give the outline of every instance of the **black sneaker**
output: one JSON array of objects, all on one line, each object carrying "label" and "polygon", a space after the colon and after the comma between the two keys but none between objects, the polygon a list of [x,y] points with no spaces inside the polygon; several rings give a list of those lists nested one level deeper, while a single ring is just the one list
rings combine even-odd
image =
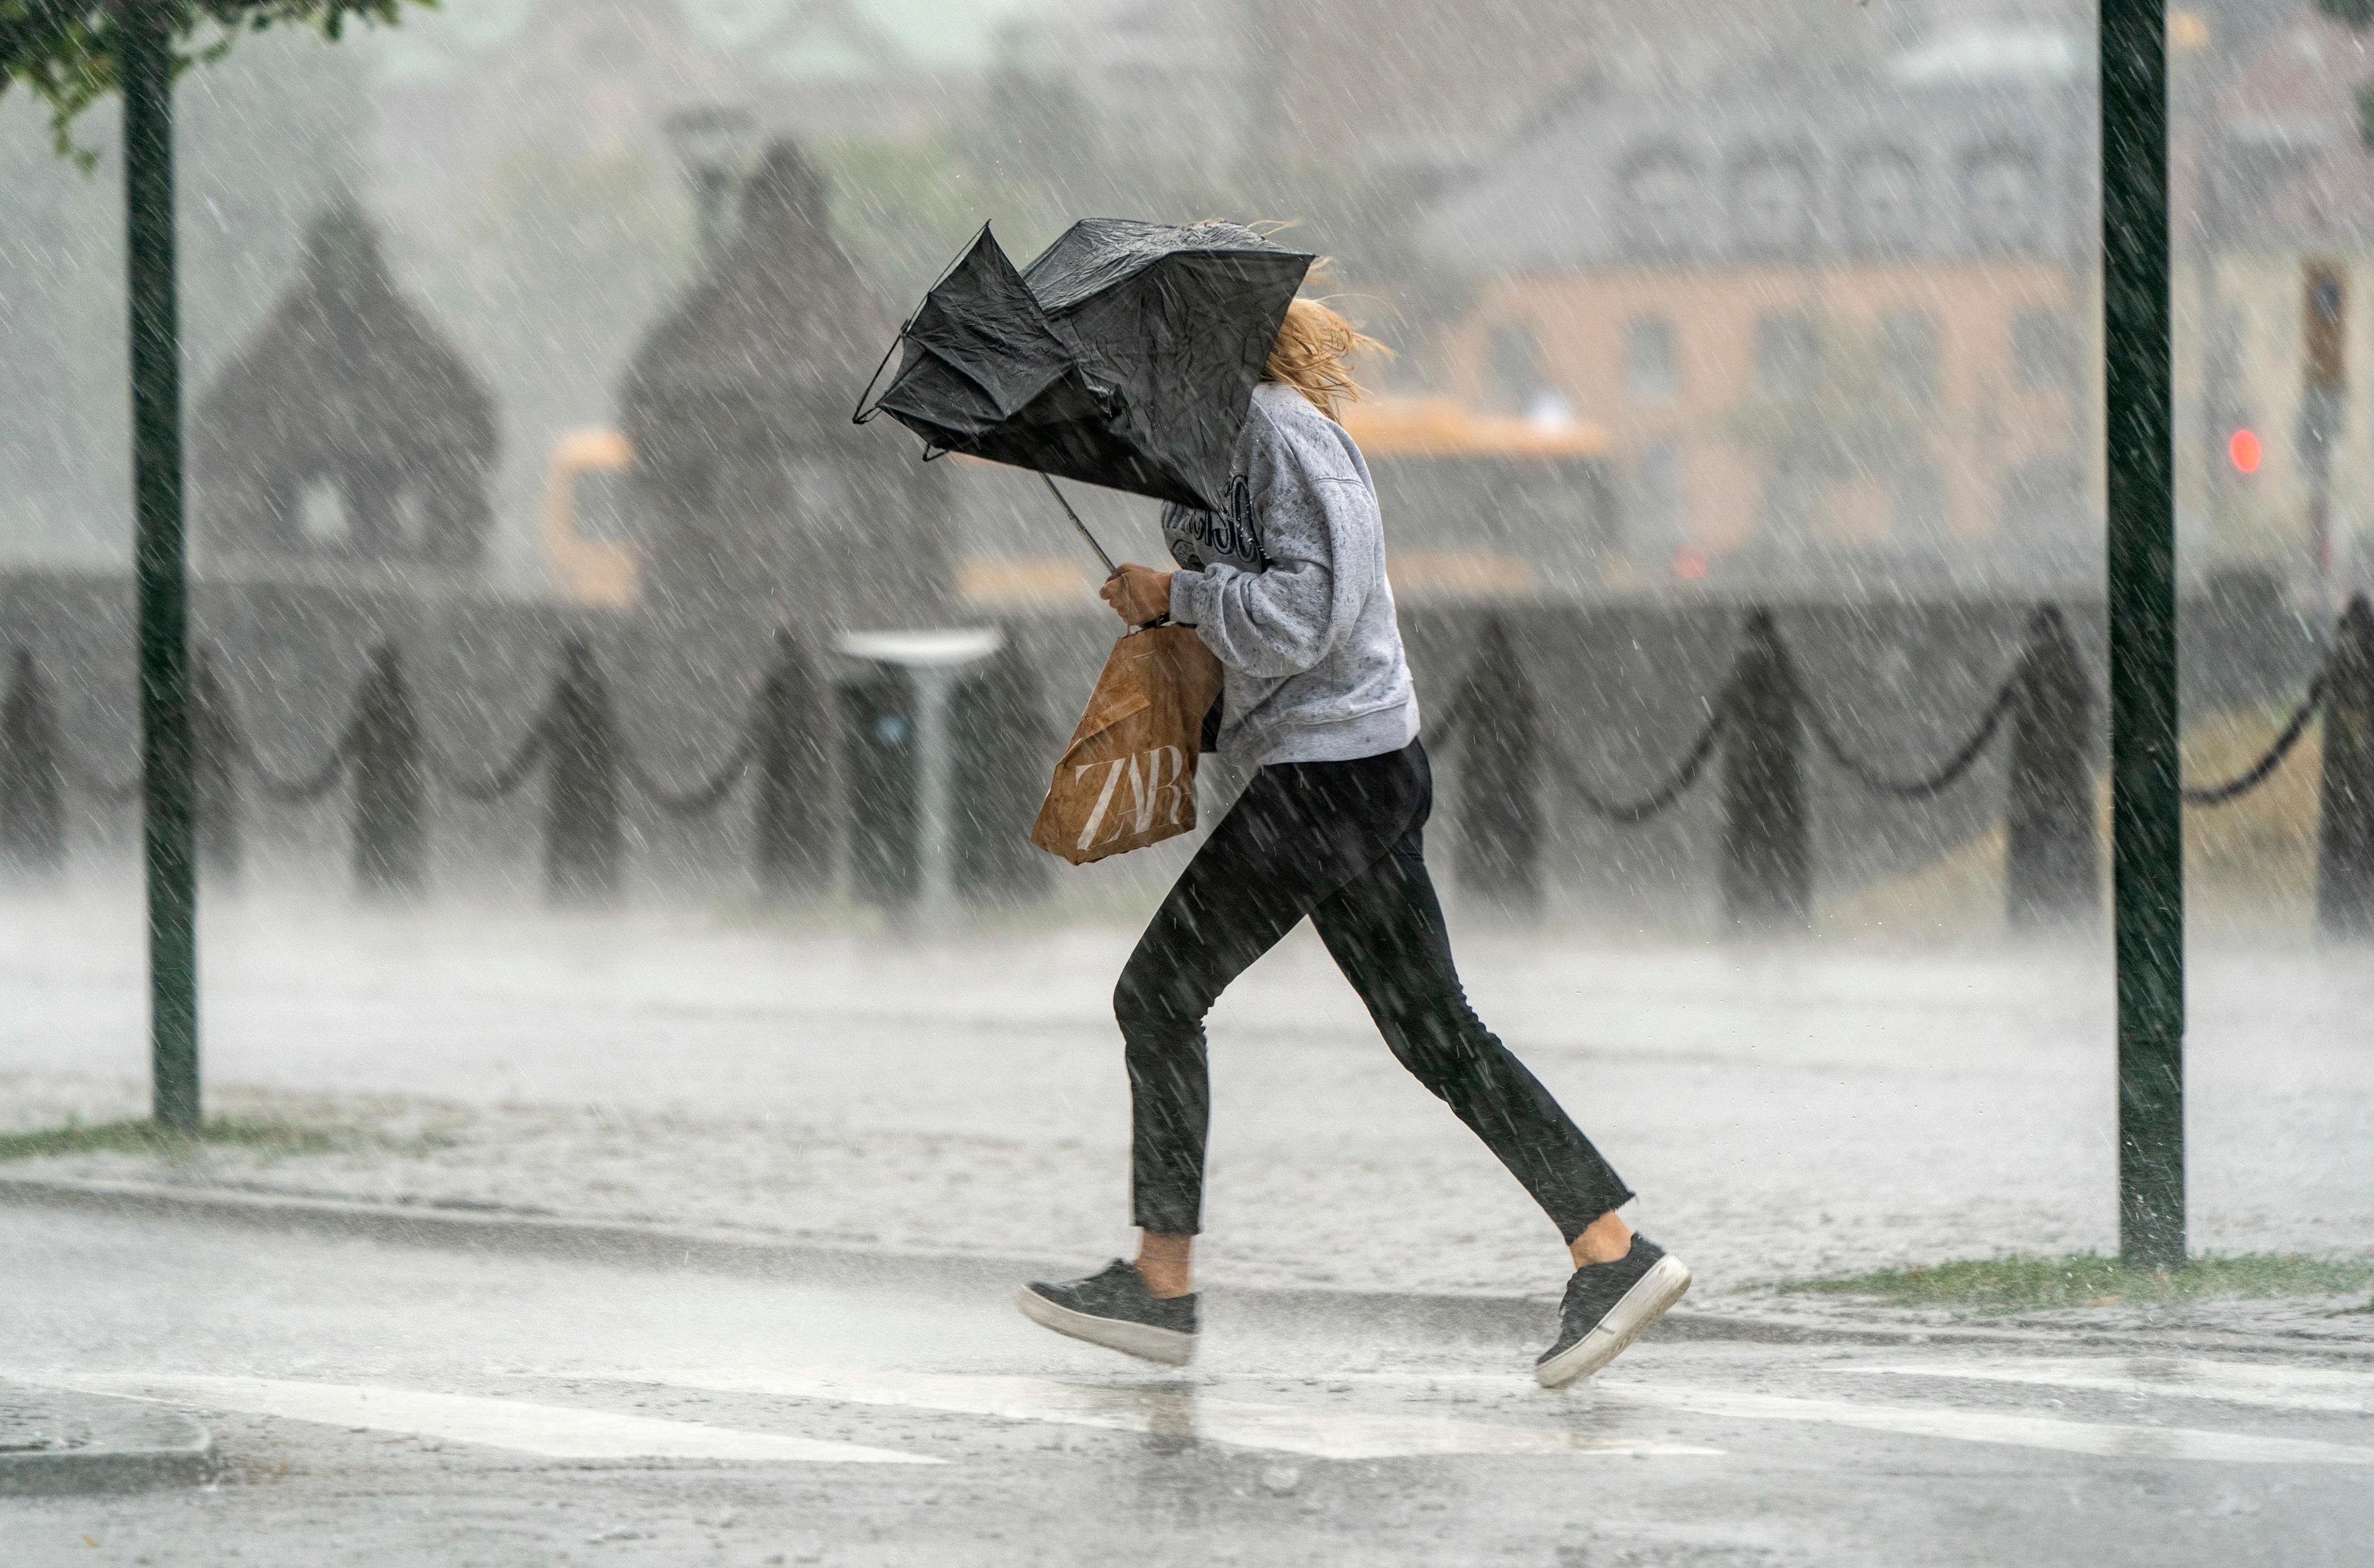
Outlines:
[{"label": "black sneaker", "polygon": [[1166,1364],[1185,1365],[1193,1358],[1197,1330],[1197,1296],[1193,1293],[1170,1299],[1153,1296],[1134,1265],[1116,1258],[1104,1271],[1065,1283],[1033,1282],[1018,1292],[1017,1305],[1023,1314],[1036,1323],[1064,1335]]},{"label": "black sneaker", "polygon": [[1625,1258],[1581,1268],[1571,1276],[1562,1305],[1559,1338],[1536,1362],[1536,1379],[1544,1387],[1557,1387],[1597,1372],[1616,1358],[1685,1294],[1692,1280],[1688,1268],[1646,1237],[1636,1233]]}]

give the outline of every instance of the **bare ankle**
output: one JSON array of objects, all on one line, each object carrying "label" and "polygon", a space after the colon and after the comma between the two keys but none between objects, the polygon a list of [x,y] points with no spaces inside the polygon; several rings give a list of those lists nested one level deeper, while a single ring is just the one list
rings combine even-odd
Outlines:
[{"label": "bare ankle", "polygon": [[1134,1265],[1151,1294],[1159,1299],[1174,1298],[1193,1293],[1192,1236],[1142,1232],[1141,1245]]},{"label": "bare ankle", "polygon": [[1616,1213],[1611,1210],[1591,1224],[1569,1244],[1569,1254],[1576,1269],[1619,1260],[1628,1255],[1634,1232]]}]

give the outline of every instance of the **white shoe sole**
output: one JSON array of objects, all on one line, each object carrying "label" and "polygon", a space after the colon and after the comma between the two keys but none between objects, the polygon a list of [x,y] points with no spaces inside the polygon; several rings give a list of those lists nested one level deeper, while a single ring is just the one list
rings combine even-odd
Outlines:
[{"label": "white shoe sole", "polygon": [[1017,1304],[1022,1314],[1032,1321],[1059,1334],[1167,1365],[1186,1365],[1193,1359],[1196,1335],[1100,1317],[1066,1308],[1026,1287],[1017,1293]]},{"label": "white shoe sole", "polygon": [[1536,1364],[1536,1379],[1543,1387],[1555,1388],[1596,1373],[1615,1359],[1685,1295],[1693,1279],[1688,1268],[1670,1254],[1658,1261],[1612,1308],[1600,1326],[1560,1354]]}]

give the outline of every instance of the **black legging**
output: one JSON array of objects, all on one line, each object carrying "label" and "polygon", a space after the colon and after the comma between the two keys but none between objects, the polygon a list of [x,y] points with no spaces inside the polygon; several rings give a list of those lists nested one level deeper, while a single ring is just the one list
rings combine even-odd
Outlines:
[{"label": "black legging", "polygon": [[1473,1013],[1455,972],[1442,911],[1423,861],[1422,834],[1433,797],[1424,749],[1416,741],[1400,752],[1353,761],[1263,766],[1191,861],[1145,932],[1122,976],[1114,998],[1133,1093],[1133,1223],[1157,1234],[1197,1234],[1210,1104],[1204,1018],[1227,985],[1308,916],[1399,1060],[1485,1141],[1571,1241],[1590,1223],[1633,1195],[1541,1083]]}]

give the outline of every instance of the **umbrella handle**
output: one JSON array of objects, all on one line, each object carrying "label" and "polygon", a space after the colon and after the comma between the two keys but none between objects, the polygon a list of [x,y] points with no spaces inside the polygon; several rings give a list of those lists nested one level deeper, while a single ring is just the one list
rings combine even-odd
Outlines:
[{"label": "umbrella handle", "polygon": [[873,395],[876,385],[896,354],[906,340],[913,322],[910,321],[903,323],[875,371],[869,378],[852,412],[852,424],[857,426],[863,426],[877,415],[881,409],[878,401],[872,409],[866,406],[867,399]]}]

